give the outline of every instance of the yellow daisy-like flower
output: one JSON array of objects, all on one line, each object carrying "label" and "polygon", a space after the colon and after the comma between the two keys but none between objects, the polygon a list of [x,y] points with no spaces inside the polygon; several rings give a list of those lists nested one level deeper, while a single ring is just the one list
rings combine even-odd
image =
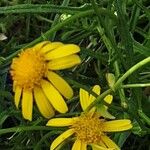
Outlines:
[{"label": "yellow daisy-like flower", "polygon": [[34,100],[39,110],[44,117],[49,118],[54,115],[54,109],[61,113],[67,113],[68,109],[63,97],[70,99],[73,95],[73,90],[65,80],[53,71],[69,68],[74,66],[80,63],[81,61],[80,57],[76,53],[80,52],[80,48],[76,45],[72,44],[64,44],[60,42],[43,41],[33,47],[23,50],[19,55],[19,56],[13,59],[10,72],[13,80],[13,89],[15,93],[14,100],[15,98],[15,104],[18,109],[20,99],[22,103],[22,114],[24,118],[28,120],[32,120],[33,99]]},{"label": "yellow daisy-like flower", "polygon": [[[68,126],[68,130],[64,132],[53,141],[50,147],[50,150],[54,150],[68,138],[72,136],[75,140],[71,150],[86,150],[88,145],[92,146],[92,150],[118,150],[120,149],[107,135],[108,132],[113,132],[124,131],[132,128],[131,121],[127,119],[108,121],[99,117],[101,116],[93,109],[92,109],[87,113],[84,112],[85,109],[89,106],[91,102],[95,100],[95,97],[90,94],[86,91],[82,89],[80,89],[80,103],[83,110],[83,113],[80,116],[71,118],[58,118],[50,119],[47,124],[47,126],[59,127],[63,127]],[[100,88],[98,85],[94,86],[93,91],[98,94],[100,93]],[[107,101],[111,101],[109,99],[107,96]]]}]

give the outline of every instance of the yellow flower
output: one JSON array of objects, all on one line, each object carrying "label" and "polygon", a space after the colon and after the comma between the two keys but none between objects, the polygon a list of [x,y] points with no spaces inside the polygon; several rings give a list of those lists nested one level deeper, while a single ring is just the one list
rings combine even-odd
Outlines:
[{"label": "yellow flower", "polygon": [[[89,106],[91,102],[95,100],[95,97],[90,94],[86,91],[82,89],[80,89],[80,103],[83,110],[83,111],[80,116],[71,118],[54,118],[49,120],[47,124],[47,126],[59,127],[63,127],[67,126],[69,128],[68,129],[55,139],[52,143],[50,147],[50,150],[54,150],[56,148],[61,144],[68,138],[72,136],[73,137],[74,136],[75,141],[73,145],[71,150],[86,150],[88,145],[92,147],[92,150],[118,150],[120,149],[107,135],[108,132],[113,132],[124,131],[132,128],[131,121],[127,119],[108,121],[104,119],[93,109],[86,113],[84,110]],[[98,94],[100,93],[100,87],[96,85],[95,87],[94,85],[93,91]],[[107,100],[109,99],[107,96]]]},{"label": "yellow flower", "polygon": [[13,80],[13,89],[15,93],[14,100],[15,98],[15,104],[18,109],[18,107],[21,99],[22,113],[23,117],[28,120],[32,120],[33,99],[34,100],[39,110],[44,117],[49,118],[54,115],[54,109],[61,113],[67,113],[68,109],[63,97],[70,99],[73,95],[73,90],[64,79],[53,71],[69,68],[75,66],[81,62],[80,58],[77,54],[80,50],[79,46],[72,44],[64,44],[60,42],[43,41],[33,47],[23,50],[19,55],[19,56],[13,59],[10,72]]}]

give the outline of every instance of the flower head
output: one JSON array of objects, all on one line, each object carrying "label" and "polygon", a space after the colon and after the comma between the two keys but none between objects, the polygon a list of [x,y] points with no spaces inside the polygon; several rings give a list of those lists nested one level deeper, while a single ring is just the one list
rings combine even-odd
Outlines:
[{"label": "flower head", "polygon": [[68,111],[68,108],[65,102],[63,97],[70,99],[73,95],[73,90],[66,81],[55,72],[56,70],[60,70],[72,67],[80,63],[81,62],[80,58],[77,54],[80,50],[79,46],[72,44],[64,44],[60,42],[43,41],[33,47],[23,50],[19,55],[19,56],[13,59],[10,72],[13,80],[13,89],[15,93],[14,100],[15,98],[15,104],[18,109],[20,99],[22,103],[22,113],[24,118],[28,120],[32,120],[32,115],[33,101],[34,99],[39,110],[44,117],[49,118],[54,115],[54,109],[61,113],[64,113]]},{"label": "flower head", "polygon": [[[47,124],[47,126],[62,127],[68,126],[67,127],[69,128],[59,136],[53,141],[51,145],[50,150],[54,150],[60,144],[69,137],[74,136],[75,141],[72,147],[72,150],[86,150],[87,148],[87,144],[91,146],[93,150],[119,150],[119,148],[107,135],[108,132],[113,132],[124,131],[132,128],[131,121],[127,119],[108,121],[107,121],[103,118],[101,118],[101,115],[94,110],[96,109],[92,109],[88,112],[84,112],[84,111],[91,103],[91,102],[95,100],[95,97],[90,94],[86,91],[82,89],[80,89],[80,103],[83,110],[83,111],[80,116],[71,118],[58,118],[50,119]],[[93,91],[98,94],[100,93],[100,87],[96,85],[95,87],[94,85]],[[107,97],[105,100],[107,99],[108,102],[110,102],[110,95],[109,98]]]}]

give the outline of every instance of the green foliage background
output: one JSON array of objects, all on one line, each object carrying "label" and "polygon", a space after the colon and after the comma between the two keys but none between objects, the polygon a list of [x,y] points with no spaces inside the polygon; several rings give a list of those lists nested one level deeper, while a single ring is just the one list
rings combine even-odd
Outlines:
[{"label": "green foliage background", "polygon": [[[32,122],[28,122],[23,119],[21,115],[21,111],[16,109],[13,102],[12,81],[9,73],[9,69],[12,58],[17,55],[21,48],[29,47],[43,40],[58,41],[65,43],[74,43],[80,45],[81,49],[80,55],[82,59],[82,64],[74,68],[59,72],[71,84],[74,89],[75,93],[74,97],[68,101],[69,112],[63,116],[70,116],[78,114],[80,111],[78,92],[80,87],[90,90],[90,87],[96,84],[101,85],[103,92],[109,88],[105,76],[108,72],[115,74],[116,80],[122,76],[127,70],[140,61],[146,58],[150,57],[150,0],[96,0],[66,0],[60,1],[56,0],[1,0],[0,5],[0,89],[0,149],[20,150],[27,149],[39,150],[44,149],[49,149],[50,144],[54,138],[64,130],[45,127],[47,120],[41,117],[36,107],[34,109],[34,117]],[[113,134],[112,138],[124,150],[146,150],[150,149],[149,141],[150,125],[150,63],[147,64],[137,70],[127,78],[113,94],[114,96],[113,104],[110,106],[109,111],[118,118],[130,118],[134,124],[133,131]],[[67,141],[65,145],[60,149],[69,150],[71,141]],[[2,34],[7,36],[6,40],[1,39]],[[63,115],[57,114],[57,117]]]}]

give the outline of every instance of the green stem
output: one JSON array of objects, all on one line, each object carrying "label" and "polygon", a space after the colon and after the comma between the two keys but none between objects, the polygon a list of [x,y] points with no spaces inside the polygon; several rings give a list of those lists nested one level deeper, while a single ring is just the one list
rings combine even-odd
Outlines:
[{"label": "green stem", "polygon": [[52,128],[51,127],[43,126],[23,126],[21,127],[15,127],[3,129],[0,129],[0,135],[12,132],[22,132],[27,131],[40,130],[52,130]]},{"label": "green stem", "polygon": [[[124,89],[118,89],[119,96],[121,101],[121,105],[123,108],[127,108],[127,104],[125,94]],[[115,70],[115,74],[117,78],[118,79],[120,75],[120,73],[118,61],[115,61],[113,65]]]},{"label": "green stem", "polygon": [[125,79],[134,72],[138,69],[144,65],[148,63],[150,63],[150,57],[148,57],[146,58],[135,65],[130,68],[123,76],[119,78],[117,82],[116,82],[112,88],[113,91],[116,91],[120,86]]},{"label": "green stem", "polygon": [[96,100],[91,103],[86,110],[86,112],[90,110],[90,109],[101,101],[103,100],[103,98],[109,94],[110,94],[114,91],[115,91],[119,88],[120,88],[121,85],[124,80],[135,71],[144,65],[150,62],[150,57],[149,57],[147,58],[146,58],[138,63],[136,64],[127,71],[123,76],[118,79],[118,80],[114,85],[112,89],[108,89],[108,90],[104,92],[96,98]]},{"label": "green stem", "polygon": [[96,98],[96,100],[91,103],[85,111],[86,112],[88,112],[93,106],[97,106],[95,105],[97,104],[105,97],[109,94],[113,92],[111,89],[108,89],[108,90],[104,92]]},{"label": "green stem", "polygon": [[150,85],[150,83],[148,83],[142,84],[144,83],[138,84],[139,83],[135,84],[130,84],[122,85],[121,88],[134,88],[145,87],[149,87]]}]

